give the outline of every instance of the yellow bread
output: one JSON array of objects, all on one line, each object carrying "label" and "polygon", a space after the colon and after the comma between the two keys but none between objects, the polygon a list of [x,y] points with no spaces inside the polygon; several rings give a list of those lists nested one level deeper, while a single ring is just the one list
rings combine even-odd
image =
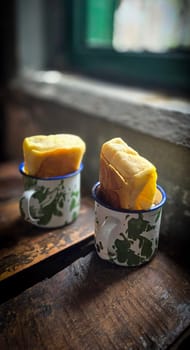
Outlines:
[{"label": "yellow bread", "polygon": [[46,178],[47,177],[60,176],[77,170],[80,166],[81,161],[86,149],[85,142],[78,136],[70,134],[57,134],[53,135],[38,135],[25,138],[23,142],[24,165],[25,173],[38,177]]},{"label": "yellow bread", "polygon": [[100,170],[99,175],[101,197],[114,208],[118,208],[142,210],[149,209],[154,202],[156,191],[157,172],[155,166],[148,160],[138,154],[135,150],[130,147],[120,138],[115,138],[103,143],[100,154]]}]

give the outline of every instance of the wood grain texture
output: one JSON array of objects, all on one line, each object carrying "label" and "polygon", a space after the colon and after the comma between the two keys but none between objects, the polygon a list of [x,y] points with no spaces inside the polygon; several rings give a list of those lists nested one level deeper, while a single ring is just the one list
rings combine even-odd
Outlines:
[{"label": "wood grain texture", "polygon": [[[16,165],[0,165],[0,303],[0,350],[28,350],[45,349],[52,350],[82,350],[115,350],[168,349],[182,335],[185,330],[190,329],[190,276],[188,272],[188,264],[183,261],[184,250],[180,248],[181,237],[176,238],[173,231],[169,233],[169,237],[175,237],[171,242],[167,235],[161,235],[159,251],[151,262],[138,268],[122,268],[100,260],[93,250],[94,218],[93,202],[88,197],[82,198],[80,214],[76,221],[69,225],[57,230],[46,230],[37,228],[23,221],[20,217],[18,205],[18,199],[23,186]],[[187,231],[184,237],[189,237]]]},{"label": "wood grain texture", "polygon": [[83,198],[81,201],[81,208],[78,218],[72,223],[64,227],[57,229],[41,229],[23,221],[19,213],[18,200],[7,201],[0,205],[0,281],[1,281],[25,269],[61,252],[70,247],[93,235],[94,222],[93,211],[93,202],[88,198]]},{"label": "wood grain texture", "polygon": [[27,350],[42,349],[55,350],[70,349],[75,350],[86,349],[116,350],[166,349],[190,324],[190,278],[182,269],[161,252],[149,263],[139,268],[121,268],[105,262],[97,257],[96,253],[92,252],[85,257],[78,260],[51,278],[40,283],[27,290],[20,295],[0,306],[0,349],[7,350]]}]

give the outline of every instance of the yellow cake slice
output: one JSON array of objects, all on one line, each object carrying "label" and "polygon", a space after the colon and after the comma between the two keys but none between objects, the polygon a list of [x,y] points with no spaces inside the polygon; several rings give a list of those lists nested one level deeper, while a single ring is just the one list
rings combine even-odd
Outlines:
[{"label": "yellow cake slice", "polygon": [[79,167],[86,149],[85,143],[79,136],[70,134],[56,134],[54,135],[37,135],[25,138],[23,142],[24,168],[26,173],[34,176],[43,178],[64,175],[76,171]]},{"label": "yellow cake slice", "polygon": [[137,152],[126,144],[121,138],[115,138],[103,143],[100,154],[100,165],[99,178],[101,195],[105,201],[115,208],[134,209],[140,210],[150,208],[154,201],[156,190],[157,172],[155,166],[149,161],[143,157]]}]

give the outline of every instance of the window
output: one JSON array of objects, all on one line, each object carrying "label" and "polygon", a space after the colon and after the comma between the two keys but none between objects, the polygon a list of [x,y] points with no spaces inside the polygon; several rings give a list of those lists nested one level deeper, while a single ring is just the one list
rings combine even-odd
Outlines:
[{"label": "window", "polygon": [[157,0],[156,2],[152,0],[77,0],[72,2],[72,21],[73,25],[72,40],[72,53],[71,57],[73,66],[81,71],[109,78],[113,80],[146,86],[150,86],[181,90],[189,90],[190,80],[190,31],[189,27],[190,19],[190,0]]},{"label": "window", "polygon": [[38,69],[64,69],[68,67],[73,70],[98,77],[109,79],[115,82],[119,82],[146,87],[159,87],[179,91],[190,91],[190,0],[76,0],[37,0],[31,1],[17,0],[17,26],[20,60],[22,67],[27,67]]}]

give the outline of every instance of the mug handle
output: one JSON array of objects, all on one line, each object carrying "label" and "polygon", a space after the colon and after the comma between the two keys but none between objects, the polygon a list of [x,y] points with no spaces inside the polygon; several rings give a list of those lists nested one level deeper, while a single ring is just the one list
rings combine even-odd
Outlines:
[{"label": "mug handle", "polygon": [[29,190],[26,190],[24,193],[24,197],[26,201],[27,204],[26,207],[27,214],[31,223],[35,223],[39,220],[37,219],[36,219],[31,215],[30,208],[30,201],[33,195],[36,191],[33,189]]},{"label": "mug handle", "polygon": [[[101,237],[103,242],[103,246],[106,247],[107,252],[108,256],[110,251],[111,253],[111,248],[110,250],[111,244],[111,236],[113,232],[113,230],[117,227],[120,222],[120,220],[114,217],[110,216],[108,216],[104,221],[100,227],[99,231],[100,237]],[[112,258],[115,258],[116,256],[113,252]]]}]

